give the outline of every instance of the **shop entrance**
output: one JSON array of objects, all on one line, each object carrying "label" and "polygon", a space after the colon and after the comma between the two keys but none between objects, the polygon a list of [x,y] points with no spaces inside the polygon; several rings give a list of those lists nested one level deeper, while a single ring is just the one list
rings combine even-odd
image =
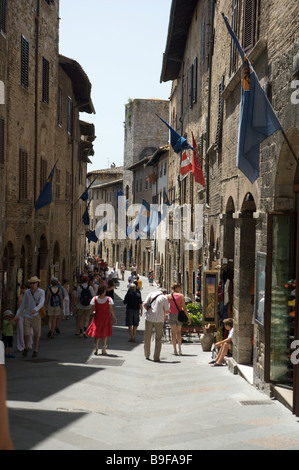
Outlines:
[{"label": "shop entrance", "polygon": [[[296,282],[299,266],[299,224],[299,202],[298,198],[299,184],[299,166],[289,151],[288,147],[283,144],[277,170],[275,185],[275,202],[274,211],[268,214],[268,228],[265,307],[265,381],[271,384],[274,391],[283,390],[284,396],[288,397],[286,402],[292,406],[294,414],[299,415],[299,402],[298,396],[299,375],[298,366],[294,362],[292,356],[294,350],[292,345],[295,340],[299,338],[298,319],[298,293],[296,289]],[[291,132],[288,137],[295,149],[299,142],[299,134]]]}]

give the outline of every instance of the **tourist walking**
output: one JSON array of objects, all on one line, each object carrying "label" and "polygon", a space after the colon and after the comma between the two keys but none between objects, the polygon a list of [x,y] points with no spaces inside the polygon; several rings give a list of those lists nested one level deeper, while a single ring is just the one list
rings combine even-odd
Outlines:
[{"label": "tourist walking", "polygon": [[123,302],[126,306],[126,326],[128,327],[130,336],[130,342],[135,342],[135,338],[138,326],[140,321],[140,317],[143,313],[142,297],[139,291],[137,291],[136,285],[133,283],[131,283],[128,291],[126,294]]},{"label": "tourist walking", "polygon": [[151,341],[153,330],[155,330],[155,339],[154,362],[160,362],[160,354],[162,345],[163,327],[167,314],[169,310],[169,305],[168,300],[166,295],[167,293],[166,289],[159,289],[159,291],[151,293],[147,296],[143,305],[146,310],[145,316],[146,320],[145,322],[144,343],[144,350],[145,358],[148,359],[150,358],[151,346]]},{"label": "tourist walking", "polygon": [[14,316],[12,311],[10,310],[6,310],[3,314],[2,338],[2,340],[5,346],[5,357],[10,358],[16,358],[13,354],[13,335],[14,331],[13,330],[15,322]]},{"label": "tourist walking", "polygon": [[63,312],[63,297],[61,289],[58,285],[58,279],[55,277],[51,277],[51,285],[47,289],[45,304],[48,316],[48,329],[49,327],[48,337],[54,338],[55,329],[58,328],[59,323],[58,323],[61,313],[61,309]]},{"label": "tourist walking", "polygon": [[[17,350],[22,353],[25,348],[24,329],[24,318],[21,314],[17,319]],[[28,288],[26,284],[22,284],[20,288],[20,294],[18,295],[17,304],[17,308],[19,308],[22,302],[25,293]],[[30,336],[29,334],[28,345],[29,349],[32,349],[33,341],[33,334],[32,330]]]},{"label": "tourist walking", "polygon": [[126,268],[124,264],[122,264],[121,267],[121,271],[122,281],[124,281],[124,277]]},{"label": "tourist walking", "polygon": [[38,357],[38,350],[39,342],[41,334],[41,319],[39,311],[44,306],[45,300],[45,293],[43,289],[39,288],[39,284],[40,280],[35,275],[28,280],[30,287],[25,293],[22,301],[20,306],[17,311],[16,317],[23,315],[24,317],[24,326],[25,348],[23,351],[23,356],[26,357],[28,353],[28,344],[29,338],[31,334],[31,329],[33,329],[34,341],[34,349],[32,357]]},{"label": "tourist walking", "polygon": [[[190,326],[191,322],[186,306],[185,302],[185,298],[183,294],[181,294],[181,286],[179,283],[175,283],[170,287],[173,293],[168,295],[168,299],[170,307],[169,312],[169,324],[171,328],[172,336],[172,342],[174,350],[174,355],[182,355],[181,345],[182,343],[181,329],[183,324],[178,318],[180,311],[184,311],[188,319],[188,323]],[[178,346],[178,352],[177,349],[177,344]]]},{"label": "tourist walking", "polygon": [[113,307],[114,303],[111,297],[106,296],[106,287],[102,285],[98,289],[97,296],[93,297],[91,301],[91,305],[94,313],[94,317],[91,323],[86,332],[87,336],[93,337],[95,340],[95,349],[94,354],[97,355],[98,354],[99,344],[100,339],[102,339],[102,354],[105,355],[107,354],[106,348],[107,346],[107,338],[112,336],[112,318],[115,325],[117,322]]},{"label": "tourist walking", "polygon": [[62,288],[64,293],[63,304],[63,308],[64,318],[67,320],[69,320],[71,314],[70,307],[70,300],[69,283],[67,279],[64,279],[62,283]]},{"label": "tourist walking", "polygon": [[107,296],[112,298],[113,302],[114,300],[114,289],[115,289],[113,280],[112,279],[108,281],[106,289],[106,294]]},{"label": "tourist walking", "polygon": [[91,315],[92,307],[90,303],[92,299],[95,295],[94,289],[89,284],[89,280],[88,275],[84,275],[82,279],[82,283],[77,287],[77,292],[78,304],[76,309],[76,313],[78,318],[78,322],[79,336],[87,338],[86,332],[89,325],[90,315]]}]

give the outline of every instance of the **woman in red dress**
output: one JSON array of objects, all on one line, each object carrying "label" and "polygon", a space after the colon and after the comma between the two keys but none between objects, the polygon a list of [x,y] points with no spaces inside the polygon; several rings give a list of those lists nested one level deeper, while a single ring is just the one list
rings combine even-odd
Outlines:
[{"label": "woman in red dress", "polygon": [[94,354],[97,355],[98,353],[99,341],[102,337],[102,354],[105,355],[107,354],[106,350],[107,338],[108,336],[112,337],[112,324],[111,320],[113,319],[115,325],[117,322],[113,307],[114,303],[112,299],[106,296],[106,286],[102,285],[98,289],[97,296],[92,299],[90,303],[93,307],[94,317],[86,333],[88,337],[89,336],[95,338],[95,349]]}]

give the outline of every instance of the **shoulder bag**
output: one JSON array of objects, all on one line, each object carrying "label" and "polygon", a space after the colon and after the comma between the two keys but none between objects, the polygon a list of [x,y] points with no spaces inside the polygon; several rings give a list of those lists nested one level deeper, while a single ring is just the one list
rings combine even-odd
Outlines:
[{"label": "shoulder bag", "polygon": [[178,311],[178,321],[182,322],[183,323],[184,323],[188,321],[188,318],[184,310],[181,310],[179,309],[174,297],[174,296],[172,293],[172,297]]}]

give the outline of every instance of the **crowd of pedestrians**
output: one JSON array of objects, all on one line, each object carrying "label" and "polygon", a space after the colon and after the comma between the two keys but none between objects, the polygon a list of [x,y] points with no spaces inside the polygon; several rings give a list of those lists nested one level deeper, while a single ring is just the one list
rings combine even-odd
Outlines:
[{"label": "crowd of pedestrians", "polygon": [[[72,293],[66,278],[60,284],[57,278],[53,276],[49,285],[45,291],[39,287],[40,279],[34,275],[28,281],[28,286],[22,285],[16,315],[10,310],[6,310],[2,316],[2,340],[4,344],[6,358],[14,359],[13,348],[14,325],[17,329],[17,349],[26,357],[31,349],[33,358],[38,357],[38,352],[42,322],[47,322],[48,328],[47,338],[52,339],[60,332],[60,323],[62,319],[68,320],[72,314],[76,319],[76,336],[87,338],[94,338],[95,345],[94,354],[98,355],[100,339],[102,342],[102,354],[107,355],[107,338],[112,336],[112,322],[117,325],[117,320],[114,310],[114,294],[119,285],[119,273],[114,265],[110,271],[104,260],[100,260],[96,263],[88,261],[78,283],[73,286]],[[184,296],[181,292],[181,285],[175,282],[171,287],[172,292],[168,294],[165,289],[154,290],[142,301],[142,282],[137,272],[137,267],[133,265],[127,281],[127,290],[123,302],[126,308],[126,326],[128,330],[130,342],[135,342],[140,320],[144,313],[145,319],[144,344],[144,354],[146,359],[150,359],[151,351],[151,337],[155,336],[155,345],[153,356],[155,362],[160,361],[163,332],[166,320],[171,329],[174,355],[182,355],[182,339],[181,330],[183,323],[181,316],[183,311],[187,325],[191,323]],[[221,353],[213,365],[222,364],[223,357],[230,348],[233,332],[231,332],[228,341],[218,345]],[[120,269],[121,277],[125,282],[125,268],[123,264]],[[153,279],[152,270],[148,276],[151,286]]]}]

